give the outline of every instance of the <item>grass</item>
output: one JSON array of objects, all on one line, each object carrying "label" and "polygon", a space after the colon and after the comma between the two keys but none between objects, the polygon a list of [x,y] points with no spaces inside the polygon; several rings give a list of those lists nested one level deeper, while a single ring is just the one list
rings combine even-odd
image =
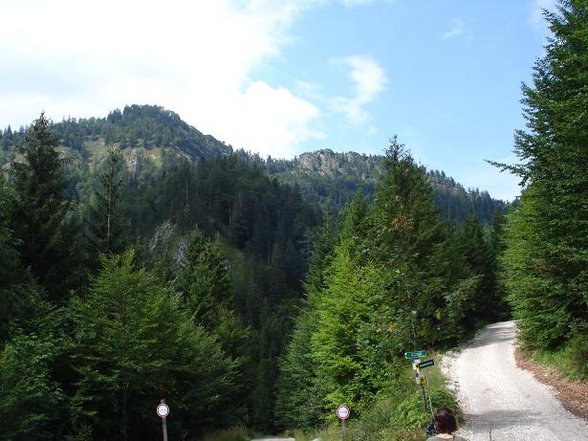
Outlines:
[{"label": "grass", "polygon": [[566,345],[553,350],[540,350],[531,355],[540,363],[554,367],[565,376],[572,380],[588,381],[588,337],[584,336],[577,336]]}]

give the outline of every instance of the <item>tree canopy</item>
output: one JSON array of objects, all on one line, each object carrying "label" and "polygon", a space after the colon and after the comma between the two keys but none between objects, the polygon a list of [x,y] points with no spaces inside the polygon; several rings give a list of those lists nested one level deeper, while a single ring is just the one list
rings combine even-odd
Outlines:
[{"label": "tree canopy", "polygon": [[[518,209],[510,215],[506,230],[506,252],[503,260],[504,278],[515,315],[520,321],[521,336],[526,344],[534,348],[555,348],[575,342],[588,341],[588,227],[588,125],[586,85],[588,81],[588,3],[579,0],[559,1],[558,12],[545,12],[552,34],[545,49],[545,55],[534,65],[532,85],[523,85],[523,91],[527,129],[516,133],[516,152],[522,163],[505,167],[519,175],[527,187],[523,193]],[[588,348],[585,344],[581,351],[584,362],[588,357]]]}]

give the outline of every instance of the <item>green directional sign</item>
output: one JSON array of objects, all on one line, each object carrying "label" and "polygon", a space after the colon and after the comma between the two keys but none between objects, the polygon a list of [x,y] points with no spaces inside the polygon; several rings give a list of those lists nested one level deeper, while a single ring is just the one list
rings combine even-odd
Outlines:
[{"label": "green directional sign", "polygon": [[428,354],[427,353],[426,351],[417,351],[413,352],[405,352],[404,356],[405,356],[406,359],[415,359],[424,357]]},{"label": "green directional sign", "polygon": [[418,366],[419,369],[425,368],[430,366],[434,365],[434,361],[435,360],[431,359],[419,363]]}]

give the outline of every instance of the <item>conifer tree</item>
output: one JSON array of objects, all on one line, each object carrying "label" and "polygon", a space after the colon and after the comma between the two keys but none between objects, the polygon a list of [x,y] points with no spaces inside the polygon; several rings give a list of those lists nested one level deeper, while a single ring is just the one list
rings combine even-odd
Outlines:
[{"label": "conifer tree", "polygon": [[18,148],[25,160],[13,162],[11,225],[16,237],[20,243],[19,249],[24,265],[30,267],[31,271],[52,298],[61,299],[71,286],[76,275],[74,270],[77,266],[75,239],[78,233],[77,222],[70,210],[70,204],[63,198],[66,182],[64,163],[58,150],[58,139],[51,129],[49,120],[42,113],[25,134],[25,143]]},{"label": "conifer tree", "polygon": [[106,254],[116,254],[123,251],[123,224],[120,203],[123,173],[123,158],[120,152],[111,147],[98,173],[97,181],[93,189],[93,199],[90,205],[90,212],[91,216],[89,237],[94,252]]},{"label": "conifer tree", "polygon": [[[506,250],[503,262],[506,285],[515,316],[518,320],[522,338],[530,347],[555,348],[574,339],[588,341],[588,221],[588,173],[588,98],[585,91],[588,80],[588,3],[584,0],[561,0],[557,12],[544,12],[552,33],[545,48],[545,55],[534,65],[532,86],[523,85],[523,100],[527,129],[516,132],[515,151],[522,162],[518,165],[501,165],[506,169],[519,175],[527,186],[522,195],[519,208],[510,216],[506,229]],[[584,359],[588,359],[588,347],[584,346]]]},{"label": "conifer tree", "polygon": [[71,302],[71,316],[74,324],[76,353],[72,360],[72,365],[78,375],[71,403],[71,417],[73,429],[80,432],[90,428],[94,439],[126,440],[131,439],[151,439],[160,429],[153,421],[153,408],[163,396],[173,406],[175,430],[178,438],[195,436],[224,424],[221,415],[225,410],[226,398],[235,388],[235,363],[222,349],[217,339],[196,323],[183,307],[179,296],[146,271],[135,266],[133,252],[103,260],[103,268],[91,285],[90,291],[86,299],[74,298]]},{"label": "conifer tree", "polygon": [[10,227],[8,222],[9,210],[9,206],[4,179],[0,176],[0,349],[8,337],[8,332],[9,324],[15,313],[18,300],[15,295],[14,291],[23,271],[20,262],[20,256],[17,250],[18,242],[14,237],[14,233]]},{"label": "conifer tree", "polygon": [[390,303],[396,321],[406,324],[397,328],[396,337],[405,350],[428,343],[447,339],[449,332],[438,332],[438,311],[446,305],[445,295],[448,288],[443,277],[447,269],[444,249],[446,234],[444,227],[433,201],[432,189],[425,175],[424,168],[417,165],[408,151],[394,137],[387,151],[382,174],[375,197],[373,209],[370,215],[372,226],[370,233],[370,255],[387,268]]},{"label": "conifer tree", "polygon": [[243,393],[243,371],[249,348],[250,334],[235,311],[234,290],[229,269],[229,262],[223,254],[218,241],[205,239],[200,231],[196,228],[188,237],[188,241],[179,262],[179,268],[172,283],[182,299],[183,303],[195,321],[218,340],[223,351],[232,357],[236,368],[234,373],[235,387],[232,395],[224,397],[225,410],[233,407],[233,412],[228,412],[224,415],[225,421],[236,421],[243,415],[245,404],[245,397]]}]

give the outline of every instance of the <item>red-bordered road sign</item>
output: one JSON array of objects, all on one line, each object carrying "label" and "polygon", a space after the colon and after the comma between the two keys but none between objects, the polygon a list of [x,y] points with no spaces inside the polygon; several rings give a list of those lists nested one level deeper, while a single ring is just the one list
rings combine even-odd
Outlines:
[{"label": "red-bordered road sign", "polygon": [[350,410],[348,406],[344,404],[342,404],[337,408],[336,413],[340,420],[346,420],[350,415]]},{"label": "red-bordered road sign", "polygon": [[168,405],[162,402],[162,403],[159,404],[156,409],[157,415],[162,418],[166,418],[169,415],[170,409]]}]

